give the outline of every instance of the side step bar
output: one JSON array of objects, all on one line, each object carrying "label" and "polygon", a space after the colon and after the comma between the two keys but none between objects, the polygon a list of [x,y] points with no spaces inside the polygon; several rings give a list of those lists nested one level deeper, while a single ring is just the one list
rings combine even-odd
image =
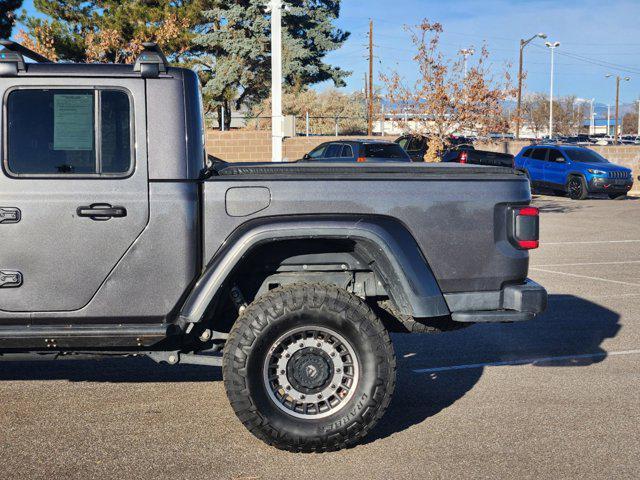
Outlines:
[{"label": "side step bar", "polygon": [[108,325],[76,326],[0,326],[0,349],[30,349],[59,351],[68,348],[96,348],[149,347],[166,338],[172,325],[166,324],[157,324],[155,325]]}]

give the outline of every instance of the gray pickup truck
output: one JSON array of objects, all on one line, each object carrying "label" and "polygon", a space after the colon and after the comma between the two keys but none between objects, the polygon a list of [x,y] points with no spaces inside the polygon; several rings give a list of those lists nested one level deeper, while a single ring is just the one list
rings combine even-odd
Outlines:
[{"label": "gray pickup truck", "polygon": [[396,364],[389,331],[438,332],[484,322],[511,322],[531,319],[546,307],[546,291],[527,278],[529,250],[538,244],[538,211],[530,203],[529,181],[511,169],[457,165],[395,164],[227,164],[206,158],[199,80],[193,71],[170,67],[157,47],[148,43],[135,65],[55,64],[15,43],[5,42],[0,57],[0,97],[2,101],[2,168],[0,184],[0,357],[9,360],[82,356],[146,356],[158,362],[222,366],[226,392],[239,419],[255,436],[279,448],[302,452],[334,450],[358,443],[384,413],[394,390]]}]

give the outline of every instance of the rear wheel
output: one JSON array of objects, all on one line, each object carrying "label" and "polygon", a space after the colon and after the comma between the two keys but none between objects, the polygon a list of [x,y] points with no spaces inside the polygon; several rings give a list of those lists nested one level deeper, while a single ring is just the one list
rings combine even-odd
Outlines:
[{"label": "rear wheel", "polygon": [[315,452],[335,450],[353,445],[365,435],[381,417],[389,404],[395,383],[395,358],[388,334],[375,314],[361,299],[333,286],[314,284],[294,284],[274,290],[262,296],[249,306],[234,325],[224,351],[224,383],[232,406],[237,416],[254,435],[269,444],[288,451]]},{"label": "rear wheel", "polygon": [[583,177],[579,176],[573,176],[568,180],[567,187],[568,193],[570,198],[576,200],[583,200],[587,198],[588,192],[586,183]]}]

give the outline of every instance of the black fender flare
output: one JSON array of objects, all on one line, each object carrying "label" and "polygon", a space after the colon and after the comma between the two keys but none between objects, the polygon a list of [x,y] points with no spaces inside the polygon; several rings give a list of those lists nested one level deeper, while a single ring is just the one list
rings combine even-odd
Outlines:
[{"label": "black fender flare", "polygon": [[420,318],[449,315],[449,310],[434,275],[416,241],[406,228],[399,222],[388,217],[368,216],[348,217],[290,216],[286,217],[267,217],[247,222],[240,227],[228,238],[209,263],[186,300],[180,312],[178,320],[180,324],[195,323],[202,321],[218,292],[235,268],[255,247],[280,240],[311,239],[352,239],[361,249],[388,293],[402,314]]}]

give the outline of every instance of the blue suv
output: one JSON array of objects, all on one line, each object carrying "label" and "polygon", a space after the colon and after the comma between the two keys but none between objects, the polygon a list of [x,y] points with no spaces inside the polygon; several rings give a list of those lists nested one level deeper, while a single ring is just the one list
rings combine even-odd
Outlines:
[{"label": "blue suv", "polygon": [[515,168],[524,172],[530,180],[532,187],[539,187],[548,188],[563,194],[568,193],[570,198],[580,200],[585,199],[589,193],[606,193],[611,199],[623,196],[632,188],[633,182],[631,169],[611,163],[595,151],[582,147],[559,145],[537,145],[523,148],[515,158]]}]

